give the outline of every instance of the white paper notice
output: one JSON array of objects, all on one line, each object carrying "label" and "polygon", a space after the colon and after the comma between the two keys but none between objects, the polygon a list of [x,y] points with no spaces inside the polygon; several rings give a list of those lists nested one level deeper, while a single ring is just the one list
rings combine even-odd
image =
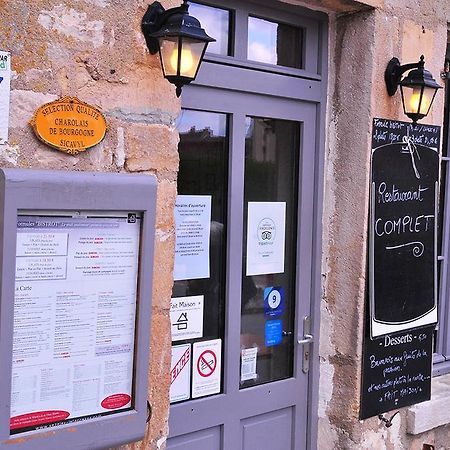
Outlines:
[{"label": "white paper notice", "polygon": [[6,144],[8,141],[9,118],[10,98],[10,90],[11,68],[11,57],[10,52],[0,51],[0,144]]},{"label": "white paper notice", "polygon": [[189,399],[190,397],[190,383],[191,361],[191,347],[189,343],[185,345],[172,346],[171,369],[170,403],[172,403]]},{"label": "white paper notice", "polygon": [[131,407],[132,399],[136,302],[140,222],[128,223],[126,217],[74,218],[31,216],[18,216],[17,231],[11,407],[11,434],[65,421],[123,410]]},{"label": "white paper notice", "polygon": [[257,378],[256,368],[257,364],[257,347],[252,348],[244,349],[241,350],[241,381],[245,381]]},{"label": "white paper notice", "polygon": [[247,250],[246,276],[254,275],[284,273],[285,237],[285,226],[286,206],[286,202],[248,202]]},{"label": "white paper notice", "polygon": [[193,371],[192,394],[192,398],[197,398],[218,393],[220,393],[221,387],[221,339],[214,340],[195,343],[193,343]]},{"label": "white paper notice", "polygon": [[175,206],[176,242],[174,276],[174,280],[183,280],[209,278],[210,274],[210,266],[209,262],[210,254],[210,234],[211,212],[211,196],[200,196],[178,195]]},{"label": "white paper notice", "polygon": [[172,341],[176,341],[188,339],[194,339],[203,337],[203,323],[204,295],[199,296],[195,296],[172,298],[170,312],[172,336]]}]

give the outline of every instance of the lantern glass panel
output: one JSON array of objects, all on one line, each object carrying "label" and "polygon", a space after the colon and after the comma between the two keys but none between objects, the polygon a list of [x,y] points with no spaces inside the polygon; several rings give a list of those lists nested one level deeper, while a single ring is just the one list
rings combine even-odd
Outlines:
[{"label": "lantern glass panel", "polygon": [[194,79],[202,56],[207,43],[188,38],[168,37],[164,38],[160,38],[160,48],[161,58],[164,70],[165,76],[179,76]]},{"label": "lantern glass panel", "polygon": [[178,37],[164,37],[159,39],[160,52],[161,60],[165,77],[170,76],[177,76],[177,66],[178,44]]},{"label": "lantern glass panel", "polygon": [[427,115],[431,106],[436,90],[437,89],[429,87],[421,86],[401,86],[404,103],[405,114],[419,114],[425,116]]}]

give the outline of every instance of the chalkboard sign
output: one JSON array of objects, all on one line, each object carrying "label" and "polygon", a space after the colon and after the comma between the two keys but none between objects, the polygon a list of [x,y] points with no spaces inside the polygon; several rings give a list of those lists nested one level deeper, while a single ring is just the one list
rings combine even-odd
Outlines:
[{"label": "chalkboard sign", "polygon": [[366,307],[366,316],[363,346],[363,361],[360,418],[364,419],[387,411],[429,400],[431,393],[431,374],[434,328],[437,318],[436,298],[437,278],[437,223],[440,127],[407,123],[382,119],[374,119],[372,141],[372,161],[370,195],[369,297]]},{"label": "chalkboard sign", "polygon": [[432,347],[434,327],[432,326],[384,336],[372,340],[366,337],[364,347],[360,418],[364,419],[385,412],[429,400],[431,393],[431,369]]},{"label": "chalkboard sign", "polygon": [[373,119],[372,163],[370,201],[370,256],[369,267],[371,326],[371,337],[375,337],[437,322],[436,292],[437,280],[437,255],[436,246],[438,194],[439,154],[440,127],[407,123],[382,119]]}]

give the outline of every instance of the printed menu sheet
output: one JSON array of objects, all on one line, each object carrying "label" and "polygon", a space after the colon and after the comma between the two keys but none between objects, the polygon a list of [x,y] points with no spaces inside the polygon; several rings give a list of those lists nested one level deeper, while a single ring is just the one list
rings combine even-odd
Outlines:
[{"label": "printed menu sheet", "polygon": [[16,266],[10,429],[12,434],[46,427],[65,422],[82,420],[132,408],[132,394],[136,304],[140,227],[140,217],[133,213],[120,217],[91,217],[19,216],[17,223]]}]

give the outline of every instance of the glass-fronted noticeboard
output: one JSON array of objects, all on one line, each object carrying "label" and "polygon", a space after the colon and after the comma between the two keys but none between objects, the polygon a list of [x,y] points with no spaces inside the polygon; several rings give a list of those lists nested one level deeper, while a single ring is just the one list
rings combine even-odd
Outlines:
[{"label": "glass-fronted noticeboard", "polygon": [[0,411],[0,450],[7,450],[13,444],[19,450],[58,450],[64,448],[97,450],[116,447],[143,439],[151,413],[151,406],[148,402],[148,364],[150,353],[152,286],[157,181],[154,176],[107,173],[70,172],[12,169],[0,169],[0,360]]}]

